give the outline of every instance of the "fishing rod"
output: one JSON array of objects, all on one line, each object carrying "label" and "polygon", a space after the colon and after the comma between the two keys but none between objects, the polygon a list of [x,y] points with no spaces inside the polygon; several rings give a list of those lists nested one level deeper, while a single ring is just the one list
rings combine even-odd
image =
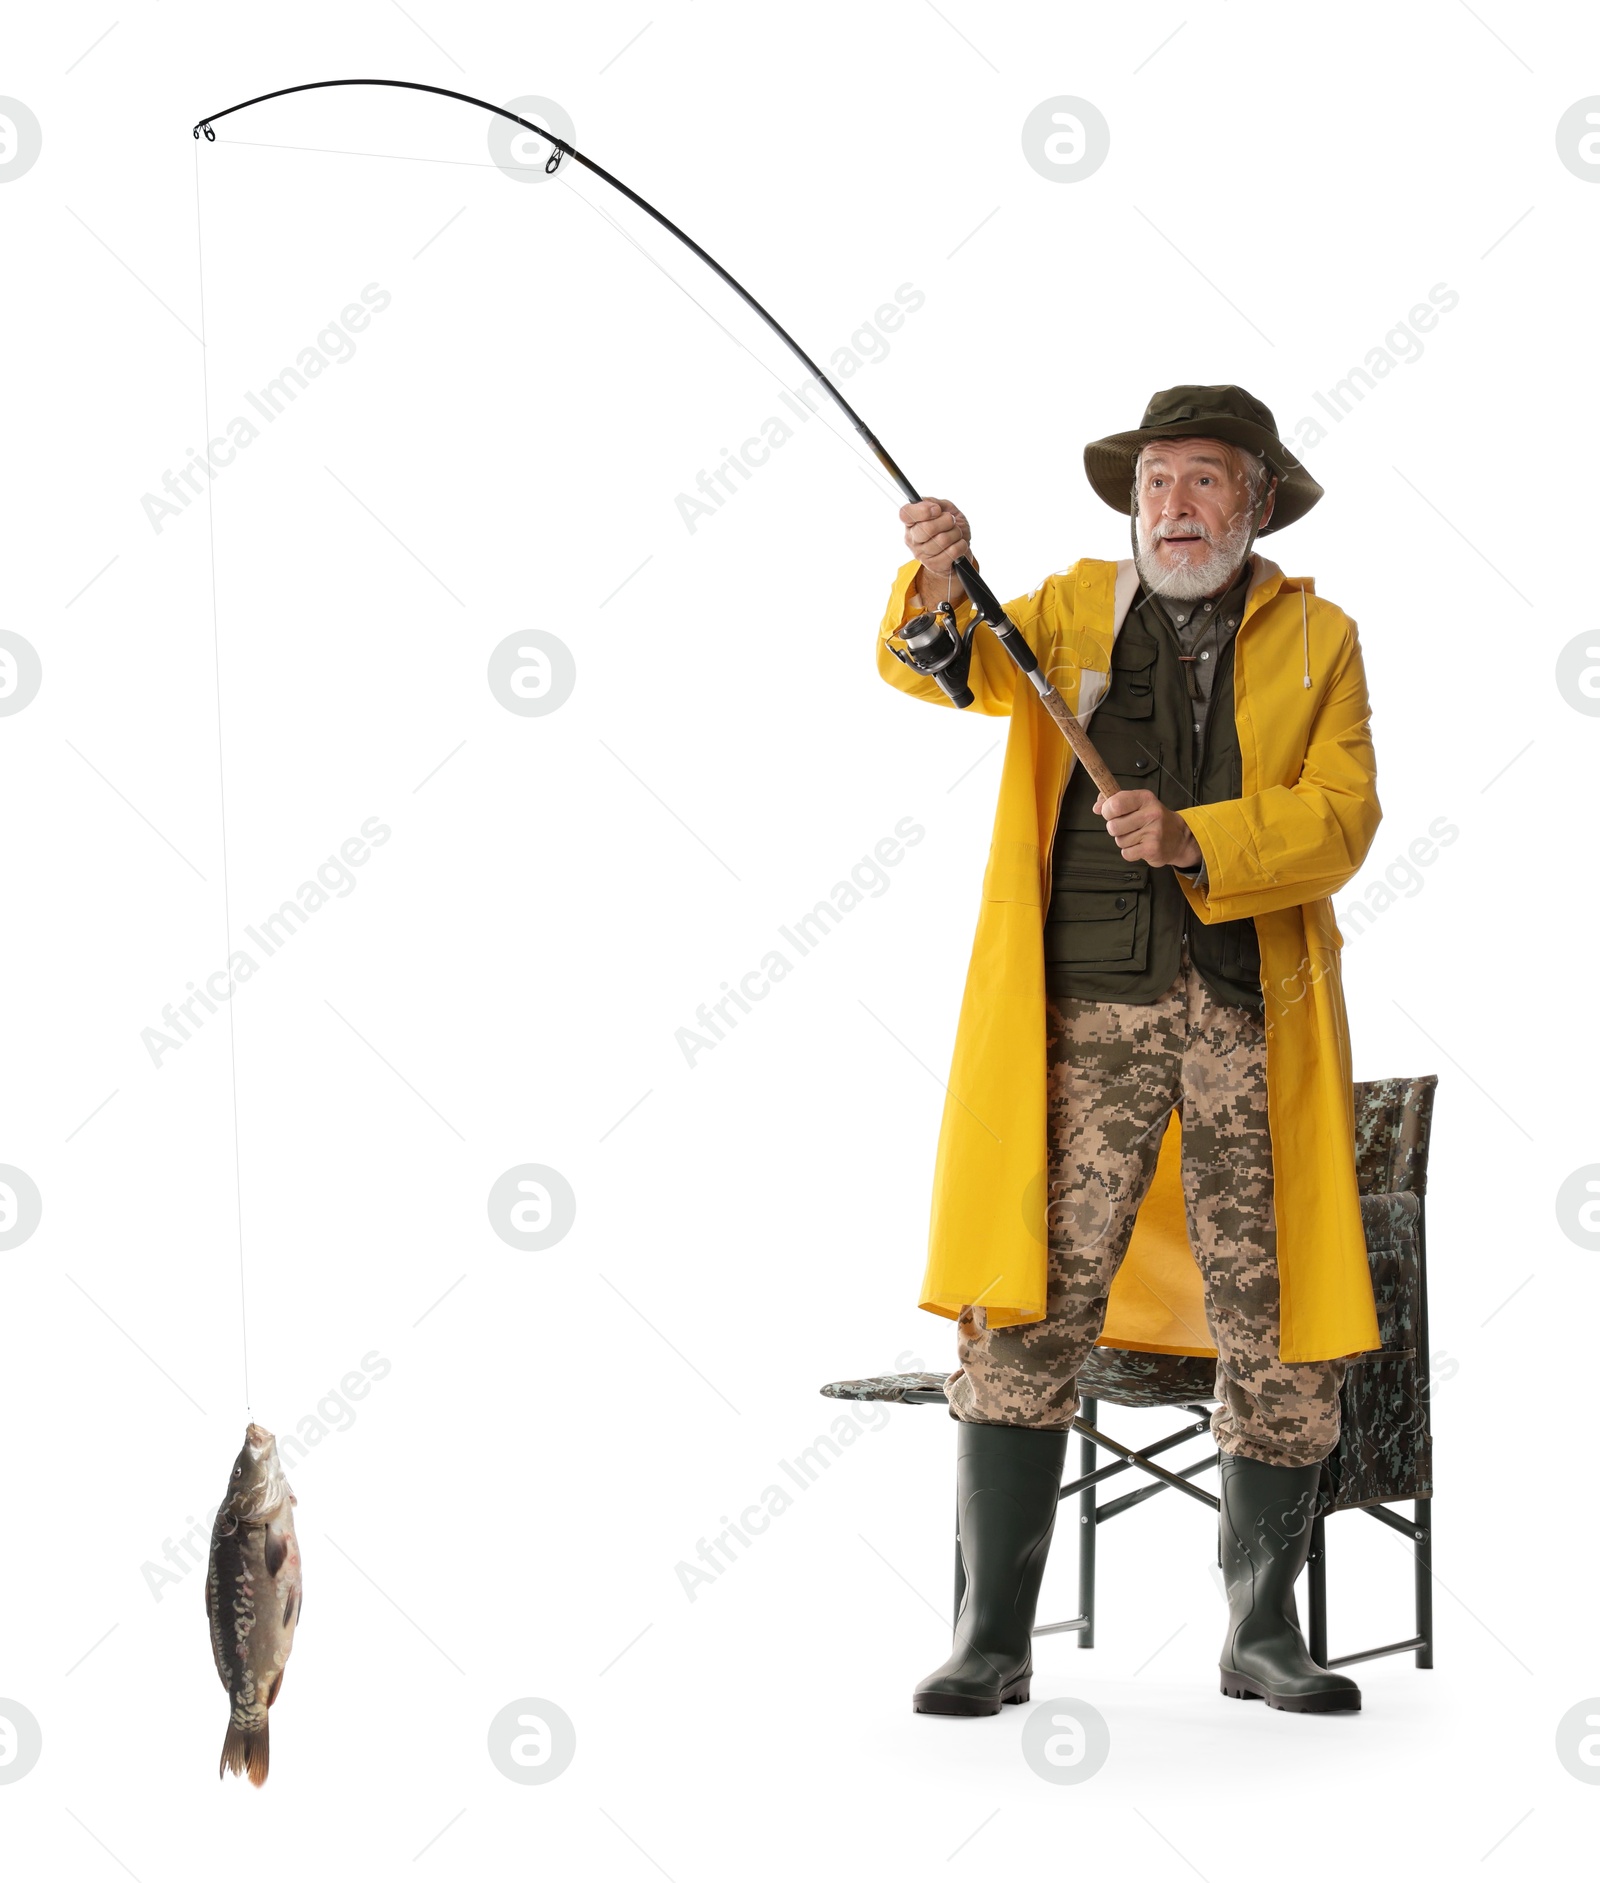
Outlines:
[{"label": "fishing rod", "polygon": [[[973,635],[980,623],[988,625],[1032,687],[1103,795],[1113,794],[1121,788],[1070,708],[1041,669],[1034,652],[967,556],[952,565],[975,609],[964,631],[956,626],[956,610],[948,600],[897,628],[886,644],[897,659],[935,681],[957,709],[972,705],[975,697],[968,684]],[[830,396],[910,503],[923,500],[876,436],[822,370],[756,298],[692,238],[635,191],[550,130],[490,102],[462,92],[413,81],[389,79],[337,79],[279,88],[201,118],[193,128],[193,138],[216,142],[214,125],[224,118],[275,98],[326,88],[372,85],[427,93],[463,102],[517,124],[553,147],[544,170],[553,175],[565,154],[628,199],[695,254],[758,315]]]}]

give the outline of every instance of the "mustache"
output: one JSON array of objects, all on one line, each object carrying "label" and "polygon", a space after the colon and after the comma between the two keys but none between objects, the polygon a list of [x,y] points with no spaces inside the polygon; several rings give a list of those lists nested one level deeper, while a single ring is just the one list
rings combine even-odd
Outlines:
[{"label": "mustache", "polygon": [[1213,542],[1214,538],[1207,526],[1198,522],[1187,525],[1163,521],[1156,526],[1152,533],[1152,540],[1162,540],[1174,537],[1194,537],[1207,542]]}]

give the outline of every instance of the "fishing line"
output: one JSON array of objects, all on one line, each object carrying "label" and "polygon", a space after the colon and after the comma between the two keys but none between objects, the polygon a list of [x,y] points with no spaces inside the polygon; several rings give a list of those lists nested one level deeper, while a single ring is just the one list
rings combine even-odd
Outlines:
[{"label": "fishing line", "polygon": [[[1051,679],[1041,668],[1035,652],[968,557],[952,565],[973,605],[967,625],[960,627],[948,599],[934,614],[924,613],[894,629],[881,643],[895,659],[934,681],[954,707],[972,706],[976,697],[967,683],[974,634],[980,625],[988,625],[1011,660],[1026,677],[1046,711],[1103,794],[1114,794],[1120,786]],[[552,148],[544,172],[555,175],[565,155],[622,194],[697,256],[758,315],[822,386],[882,467],[911,503],[921,503],[920,494],[832,381],[756,298],[710,254],[653,205],[554,132],[486,99],[417,81],[386,79],[337,79],[280,87],[199,119],[192,128],[193,138],[216,142],[216,121],[269,100],[316,90],[361,86],[408,90],[460,101],[518,125]]]},{"label": "fishing line", "polygon": [[228,1010],[229,1067],[234,1156],[242,1369],[248,1422],[251,1415],[248,1328],[248,1305],[242,1213],[242,1189],[234,1002],[237,987],[232,978],[231,901],[227,828],[223,716],[214,521],[213,473],[210,467],[209,379],[203,246],[203,221],[198,152],[195,148],[195,179],[203,401],[205,422],[206,492],[218,754],[219,807],[225,942],[223,963],[229,989]]},{"label": "fishing line", "polygon": [[[624,226],[575,186],[567,176],[557,170],[553,179],[604,221],[647,260],[733,344],[748,355],[785,392],[792,391],[782,375],[727,326]],[[218,138],[212,141],[230,147],[345,156],[377,160],[402,161],[442,166],[503,170],[499,163],[418,156],[400,153],[377,153],[327,147],[312,147],[233,138]],[[828,421],[828,406],[817,412],[808,406],[807,411],[822,424],[822,429],[865,470],[868,460],[852,441]]]}]

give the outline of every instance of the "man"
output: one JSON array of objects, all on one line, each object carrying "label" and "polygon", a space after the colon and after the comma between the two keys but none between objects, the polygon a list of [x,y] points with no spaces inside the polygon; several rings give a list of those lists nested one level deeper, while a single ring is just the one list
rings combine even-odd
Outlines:
[{"label": "man", "polygon": [[[1321,1461],[1338,1441],[1340,1389],[1348,1357],[1379,1345],[1355,1175],[1351,1064],[1331,897],[1362,865],[1380,818],[1360,647],[1351,618],[1252,549],[1256,537],[1300,518],[1324,493],[1279,438],[1271,411],[1238,387],[1178,387],[1152,397],[1140,427],[1087,445],[1085,469],[1102,500],[1131,514],[1132,561],[1075,563],[1006,609],[1123,788],[1102,798],[989,628],[975,631],[969,680],[977,710],[1011,718],[989,862],[941,1126],[923,1306],[957,1320],[959,1365],[945,1389],[958,1429],[958,1535],[967,1585],[950,1658],[915,1689],[917,1711],[978,1716],[1030,1697],[1032,1626],[1077,1399],[1075,1375],[1096,1340],[1144,1351],[1216,1354],[1221,1551],[1230,1609],[1221,1690],[1293,1712],[1358,1709],[1356,1683],[1313,1662],[1299,1631],[1292,1588],[1306,1560]],[[964,629],[972,615],[953,565],[971,554],[967,519],[950,502],[931,498],[901,509],[909,549],[878,635],[879,672],[903,692],[949,704],[936,682],[895,658],[888,644],[912,617],[951,599]]]}]

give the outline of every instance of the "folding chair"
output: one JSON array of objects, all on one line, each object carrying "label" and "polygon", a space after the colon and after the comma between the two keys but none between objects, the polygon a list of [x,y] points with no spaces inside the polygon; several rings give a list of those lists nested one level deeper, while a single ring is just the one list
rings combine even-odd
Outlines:
[{"label": "folding chair", "polygon": [[[1322,1467],[1308,1566],[1308,1648],[1328,1668],[1413,1651],[1417,1668],[1433,1667],[1430,1384],[1425,1247],[1425,1189],[1436,1075],[1359,1082],[1355,1085],[1356,1157],[1363,1224],[1376,1302],[1382,1348],[1351,1362],[1342,1390],[1340,1441]],[[1035,1635],[1076,1632],[1079,1647],[1094,1647],[1098,1527],[1169,1489],[1217,1511],[1218,1497],[1189,1482],[1216,1464],[1216,1451],[1175,1469],[1154,1460],[1207,1433],[1215,1394],[1215,1361],[1205,1357],[1138,1352],[1101,1345],[1092,1350],[1079,1374],[1079,1475],[1063,1485],[1060,1498],[1079,1498],[1079,1615],[1035,1627]],[[1411,1540],[1414,1552],[1415,1632],[1403,1640],[1327,1658],[1326,1518],[1357,1508]],[[945,1405],[944,1374],[921,1372],[830,1383],[820,1390],[830,1398]],[[1098,1428],[1101,1403],[1141,1408],[1170,1407],[1192,1415],[1183,1426],[1136,1450]],[[1099,1486],[1131,1470],[1153,1480],[1104,1503],[1096,1497]],[[958,1546],[956,1554],[955,1613],[959,1613],[965,1582]],[[1409,1516],[1389,1507],[1409,1500]],[[1115,1461],[1096,1464],[1102,1449]]]}]

